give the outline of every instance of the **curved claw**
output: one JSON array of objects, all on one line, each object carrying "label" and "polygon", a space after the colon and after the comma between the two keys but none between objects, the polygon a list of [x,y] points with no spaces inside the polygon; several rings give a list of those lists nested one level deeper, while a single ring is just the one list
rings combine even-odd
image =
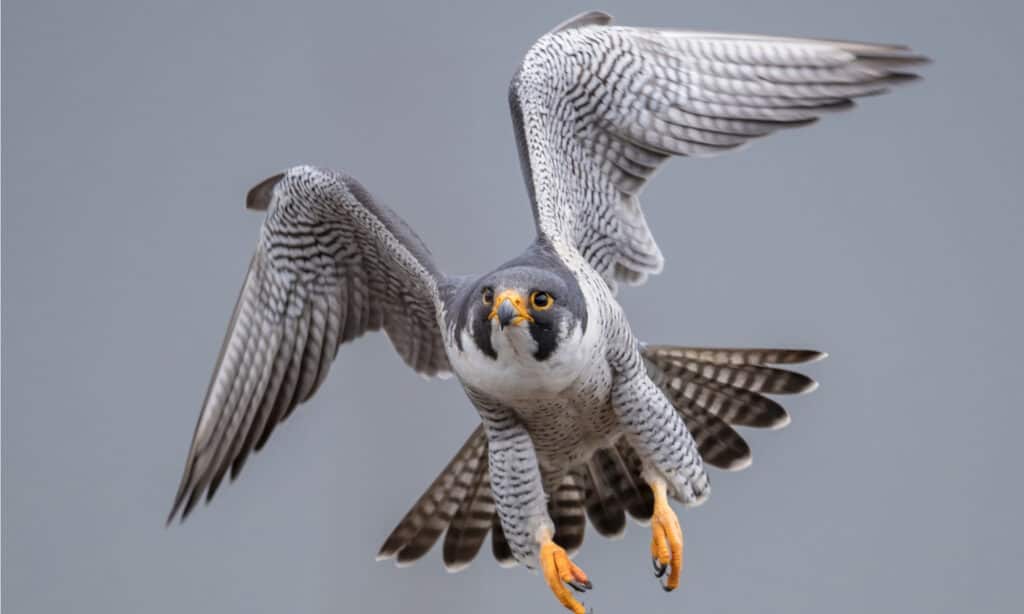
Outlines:
[{"label": "curved claw", "polygon": [[567,554],[563,548],[555,544],[551,539],[547,538],[541,543],[539,555],[540,563],[544,577],[555,596],[563,606],[576,614],[586,614],[586,610],[582,603],[575,599],[566,586],[567,585],[579,592],[583,592],[592,588],[592,584],[585,573],[569,559]]},{"label": "curved claw", "polygon": [[663,564],[656,556],[652,557],[652,562],[654,570],[654,574],[656,578],[660,578],[664,575],[668,568],[668,564]]},{"label": "curved claw", "polygon": [[652,536],[651,547],[652,560],[656,578],[662,578],[667,570],[669,570],[668,578],[662,584],[663,591],[670,592],[678,587],[683,559],[683,538],[681,529],[676,515],[669,505],[667,499],[666,486],[664,481],[655,480],[651,482],[651,487],[654,492],[654,511],[651,521]]},{"label": "curved claw", "polygon": [[588,581],[584,583],[582,583],[574,579],[574,580],[567,582],[568,585],[576,591],[581,593],[591,589],[592,587],[592,583]]}]

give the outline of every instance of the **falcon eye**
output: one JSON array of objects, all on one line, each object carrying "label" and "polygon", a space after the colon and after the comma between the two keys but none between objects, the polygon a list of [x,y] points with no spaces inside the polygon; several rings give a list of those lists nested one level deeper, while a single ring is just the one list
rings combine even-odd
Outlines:
[{"label": "falcon eye", "polygon": [[494,296],[493,289],[489,287],[485,287],[482,292],[482,300],[483,304],[487,305],[491,305],[493,301]]},{"label": "falcon eye", "polygon": [[549,309],[554,304],[554,297],[545,292],[539,291],[535,291],[530,295],[531,306],[536,310],[541,311]]}]

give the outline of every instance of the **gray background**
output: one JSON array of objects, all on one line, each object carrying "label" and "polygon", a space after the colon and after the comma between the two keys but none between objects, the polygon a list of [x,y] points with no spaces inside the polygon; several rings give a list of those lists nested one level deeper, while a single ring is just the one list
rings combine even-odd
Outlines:
[{"label": "gray background", "polygon": [[[376,548],[478,420],[456,384],[423,381],[403,367],[383,336],[373,334],[343,349],[322,392],[283,426],[235,482],[181,526],[163,527],[209,374],[262,217],[243,211],[244,191],[266,176],[300,161],[347,169],[404,216],[451,272],[488,270],[524,246],[533,231],[505,104],[506,82],[533,39],[591,3],[411,3],[407,6],[368,3],[52,2],[8,0],[3,6],[3,604],[5,612],[559,612],[539,577],[498,568],[488,553],[461,575],[445,574],[437,550],[411,569],[373,561]],[[831,351],[831,359],[808,370],[824,384],[815,394],[787,402],[795,421],[783,432],[746,432],[756,452],[754,466],[739,474],[714,473],[715,496],[702,508],[682,513],[688,555],[682,590],[666,597],[651,578],[646,530],[631,525],[622,541],[590,537],[578,559],[596,582],[587,603],[601,612],[1009,612],[1021,603],[1020,456],[1015,444],[1024,422],[1020,381],[1021,247],[1021,12],[1006,2],[781,1],[647,2],[605,0],[602,6],[624,23],[906,42],[936,58],[925,81],[806,130],[784,134],[723,159],[676,161],[653,182],[643,201],[668,262],[664,275],[621,296],[641,338],[659,343],[810,346]]]}]

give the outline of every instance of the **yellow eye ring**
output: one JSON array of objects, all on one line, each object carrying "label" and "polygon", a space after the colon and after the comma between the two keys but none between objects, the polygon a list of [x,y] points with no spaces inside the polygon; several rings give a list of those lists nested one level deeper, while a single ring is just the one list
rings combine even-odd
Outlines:
[{"label": "yellow eye ring", "polygon": [[554,297],[547,292],[539,291],[535,291],[531,293],[530,298],[531,307],[535,310],[539,311],[543,311],[551,308],[554,303]]},{"label": "yellow eye ring", "polygon": [[484,305],[491,305],[493,301],[493,289],[489,287],[485,287],[482,291],[482,301]]}]

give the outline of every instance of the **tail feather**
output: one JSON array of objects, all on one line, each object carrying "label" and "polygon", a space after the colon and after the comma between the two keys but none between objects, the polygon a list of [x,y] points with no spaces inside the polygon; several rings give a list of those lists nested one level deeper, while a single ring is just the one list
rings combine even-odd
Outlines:
[{"label": "tail feather", "polygon": [[810,377],[794,372],[761,365],[719,365],[692,361],[668,360],[659,365],[667,376],[675,376],[690,375],[693,379],[697,378],[738,389],[756,393],[771,394],[799,394],[812,391],[817,385]]},{"label": "tail feather", "polygon": [[645,345],[643,349],[645,357],[660,365],[663,359],[683,360],[710,364],[727,365],[761,365],[804,364],[818,361],[826,357],[826,353],[812,350],[796,349],[717,348],[697,348],[661,345]]},{"label": "tail feather", "polygon": [[617,447],[610,447],[597,450],[594,454],[594,462],[617,497],[626,511],[633,517],[642,520],[649,519],[653,511],[653,494],[642,478],[642,462],[638,467],[630,468],[622,458]]},{"label": "tail feather", "polygon": [[614,537],[622,534],[625,527],[625,513],[623,504],[613,489],[607,482],[607,477],[593,459],[583,467],[580,474],[583,478],[586,492],[585,503],[587,514],[591,522],[600,534],[607,537]]},{"label": "tail feather", "polygon": [[713,414],[702,411],[690,404],[683,404],[675,406],[681,413],[685,424],[693,436],[701,456],[706,463],[724,470],[739,470],[749,466],[752,460],[750,447],[742,437],[728,424]]},{"label": "tail feather", "polygon": [[817,385],[812,379],[802,374],[767,365],[808,363],[824,358],[826,354],[812,350],[696,348],[656,345],[643,345],[642,353],[647,363],[649,374],[680,413],[695,439],[703,459],[713,466],[733,470],[742,469],[751,463],[750,447],[731,426],[779,428],[789,423],[789,415],[779,403],[764,394],[798,394],[812,391]]},{"label": "tail feather", "polygon": [[495,514],[492,520],[492,552],[494,557],[500,566],[507,567],[515,566],[516,562],[506,537],[501,526],[499,517]]},{"label": "tail feather", "polygon": [[700,408],[719,417],[731,425],[764,428],[782,428],[790,422],[790,415],[778,402],[757,393],[741,390],[722,384],[684,375],[679,377],[669,378],[666,383],[669,387]]},{"label": "tail feather", "polygon": [[477,554],[491,527],[492,520],[495,516],[495,503],[491,492],[488,467],[485,454],[483,461],[479,465],[473,479],[473,486],[458,509],[445,536],[443,547],[443,559],[446,569],[453,572],[461,570],[468,565]]},{"label": "tail feather", "polygon": [[377,556],[378,560],[394,558],[401,564],[411,563],[427,552],[451,521],[458,508],[469,492],[473,478],[481,463],[486,464],[487,440],[482,426],[478,426],[456,455],[396,527],[380,549]]},{"label": "tail feather", "polygon": [[[430,550],[442,532],[447,529],[443,545],[443,561],[449,571],[459,571],[468,565],[477,555],[488,532],[492,532],[492,551],[499,564],[510,567],[516,562],[501,527],[491,489],[487,464],[487,441],[482,429],[478,427],[448,465],[397,526],[381,548],[377,559],[395,558],[399,564],[407,564],[419,559]],[[549,500],[549,513],[555,526],[554,541],[571,553],[577,550],[583,542],[587,515],[584,505],[591,490],[588,469],[584,467],[566,475]],[[623,502],[639,495],[641,503],[632,505],[632,510],[643,515],[642,494],[625,496],[633,479],[641,481],[638,469],[635,476],[621,476],[622,471],[597,469],[601,487],[600,496],[605,505],[602,528],[606,534],[618,534],[624,526]]]},{"label": "tail feather", "polygon": [[615,448],[623,462],[627,472],[635,488],[635,494],[640,499],[629,506],[630,514],[640,522],[648,522],[653,515],[654,501],[653,492],[643,477],[643,461],[626,439],[622,438],[617,443]]},{"label": "tail feather", "polygon": [[571,554],[575,553],[583,542],[586,523],[586,518],[584,510],[584,489],[583,480],[574,473],[569,473],[563,480],[561,484],[549,501],[549,514],[555,526],[555,533],[553,540]]}]

